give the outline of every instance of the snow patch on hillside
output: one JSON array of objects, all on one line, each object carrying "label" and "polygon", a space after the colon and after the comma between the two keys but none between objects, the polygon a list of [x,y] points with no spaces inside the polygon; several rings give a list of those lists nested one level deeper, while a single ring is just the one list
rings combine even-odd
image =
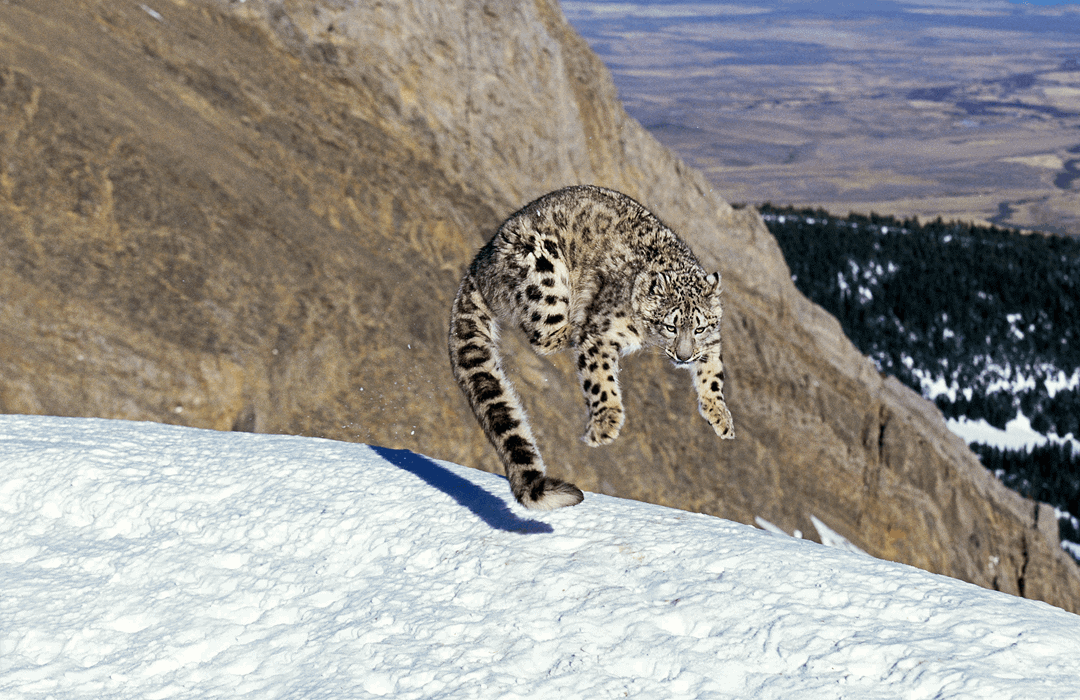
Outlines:
[{"label": "snow patch on hillside", "polygon": [[538,515],[512,504],[505,479],[404,451],[314,439],[215,432],[123,421],[0,416],[0,696],[7,698],[418,698],[445,697],[496,698],[1075,698],[1080,650],[1080,616],[900,565],[709,517],[590,493],[579,507]]},{"label": "snow patch on hillside", "polygon": [[1071,442],[1075,451],[1080,452],[1080,441],[1070,434],[1064,437],[1051,433],[1047,435],[1035,431],[1030,421],[1022,412],[1018,412],[1017,417],[1007,423],[1004,430],[996,428],[983,419],[973,421],[963,417],[957,419],[951,418],[946,420],[948,429],[962,438],[968,443],[983,443],[1002,449],[1021,450],[1043,445],[1049,442],[1062,443]]}]

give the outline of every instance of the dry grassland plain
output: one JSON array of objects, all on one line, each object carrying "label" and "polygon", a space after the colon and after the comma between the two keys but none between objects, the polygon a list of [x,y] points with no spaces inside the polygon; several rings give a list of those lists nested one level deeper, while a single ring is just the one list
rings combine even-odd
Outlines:
[{"label": "dry grassland plain", "polygon": [[839,215],[851,211],[972,221],[1080,235],[1080,5],[1041,7],[995,1],[831,3],[827,2],[629,3],[565,1],[562,9],[612,71],[626,109],[663,143],[705,172],[727,201],[821,206]]}]

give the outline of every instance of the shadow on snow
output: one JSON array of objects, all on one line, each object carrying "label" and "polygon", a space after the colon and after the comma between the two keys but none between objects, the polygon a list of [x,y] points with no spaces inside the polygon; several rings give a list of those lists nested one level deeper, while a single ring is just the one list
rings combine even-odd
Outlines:
[{"label": "shadow on snow", "polygon": [[539,521],[522,519],[513,513],[506,502],[466,479],[455,474],[428,457],[405,450],[400,450],[371,445],[371,449],[388,462],[415,475],[430,485],[442,491],[470,510],[491,527],[500,530],[530,534],[554,532],[550,525]]}]

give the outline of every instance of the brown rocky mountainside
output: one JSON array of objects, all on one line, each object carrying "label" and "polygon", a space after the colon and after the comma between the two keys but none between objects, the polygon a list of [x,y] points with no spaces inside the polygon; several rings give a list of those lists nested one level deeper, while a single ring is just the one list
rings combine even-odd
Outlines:
[{"label": "brown rocky mountainside", "polygon": [[1055,543],[1037,507],[1001,487],[947,429],[933,406],[878,372],[844,339],[837,322],[796,292],[776,244],[752,210],[735,210],[624,114],[605,68],[566,23],[555,0],[403,0],[399,2],[167,0],[11,0],[0,11],[0,412],[128,418],[212,428],[307,434],[408,449],[494,471],[500,468],[450,374],[444,346],[448,309],[467,261],[506,215],[546,191],[577,182],[618,188],[643,202],[689,241],[707,266],[723,272],[726,298],[725,351],[737,438],[722,443],[697,413],[689,378],[655,355],[629,357],[624,374],[628,421],[617,443],[597,450],[580,443],[584,411],[567,357],[539,358],[508,332],[509,363],[552,471],[583,488],[751,522],[758,515],[786,529],[813,532],[812,514],[872,554],[1080,611],[1080,575]]}]

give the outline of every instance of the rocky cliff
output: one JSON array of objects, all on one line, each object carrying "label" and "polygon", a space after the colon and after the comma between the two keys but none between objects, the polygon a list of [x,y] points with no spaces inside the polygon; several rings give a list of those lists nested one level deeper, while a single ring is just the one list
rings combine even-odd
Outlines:
[{"label": "rocky cliff", "polygon": [[629,420],[613,446],[591,449],[579,441],[584,414],[567,357],[539,358],[508,333],[510,363],[551,470],[584,488],[753,522],[755,516],[810,533],[814,515],[872,554],[1080,611],[1080,577],[1075,566],[1040,529],[1039,508],[1000,487],[945,425],[933,406],[878,372],[844,338],[837,323],[795,291],[779,250],[753,211],[735,209],[624,114],[605,69],[565,21],[555,1],[402,0],[398,2],[169,0],[37,0],[0,6],[0,412],[105,416],[216,428],[306,434],[411,449],[498,472],[499,466],[450,375],[444,346],[447,312],[465,264],[504,217],[535,196],[570,183],[595,183],[622,190],[642,201],[690,242],[706,266],[723,272],[726,298],[725,353],[737,440],[721,443],[697,413],[688,377],[655,355],[628,358],[624,376]]}]

